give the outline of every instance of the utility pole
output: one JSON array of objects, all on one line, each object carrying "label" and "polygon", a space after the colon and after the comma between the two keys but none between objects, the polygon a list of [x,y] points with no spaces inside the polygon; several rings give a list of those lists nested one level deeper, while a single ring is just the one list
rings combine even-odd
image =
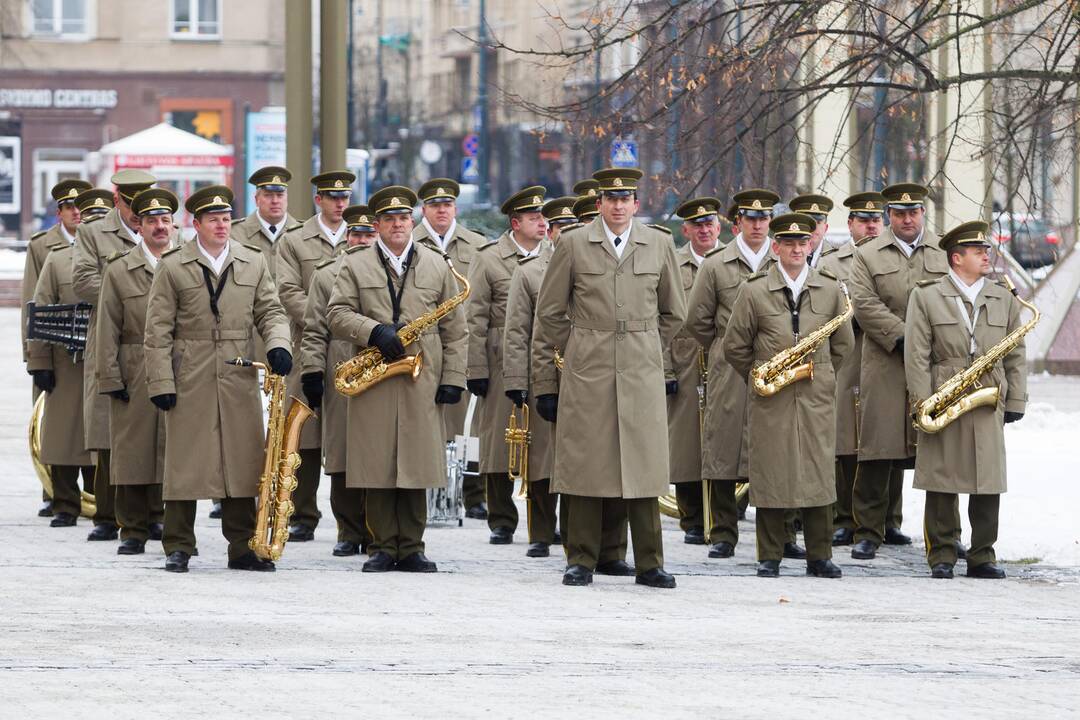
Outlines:
[{"label": "utility pole", "polygon": [[[604,160],[602,146],[604,142],[595,134],[595,128],[601,124],[601,110],[602,106],[601,95],[602,71],[602,51],[599,45],[599,36],[596,37],[594,59],[594,81],[593,88],[594,96],[593,107],[594,135],[595,141],[593,157],[593,171],[606,167]],[[591,176],[591,172],[587,172],[586,176]]]},{"label": "utility pole", "polygon": [[292,173],[292,179],[289,184],[290,194],[290,211],[296,218],[307,218],[312,212],[312,195],[309,179],[312,168],[313,114],[312,59],[312,27],[311,4],[307,2],[287,2],[286,7],[286,78],[286,162]]},{"label": "utility pole", "polygon": [[354,79],[353,75],[354,69],[354,19],[355,15],[354,0],[348,0],[347,43],[347,110],[346,147],[352,147],[354,143],[354,136],[356,123],[355,110]]},{"label": "utility pole", "polygon": [[479,140],[476,159],[479,178],[477,201],[481,206],[489,203],[490,193],[490,136],[487,87],[488,56],[488,39],[486,17],[486,0],[479,0],[478,59],[477,115],[476,132]]},{"label": "utility pole", "polygon": [[320,172],[345,168],[347,139],[346,122],[346,95],[340,91],[346,83],[346,31],[348,23],[345,16],[347,5],[339,0],[321,0],[320,21]]},{"label": "utility pole", "polygon": [[[387,89],[384,75],[383,54],[383,0],[377,0],[377,21],[376,64],[377,86],[374,141],[373,146],[377,148],[386,148],[387,100]],[[376,164],[376,184],[382,184],[382,169]]]}]

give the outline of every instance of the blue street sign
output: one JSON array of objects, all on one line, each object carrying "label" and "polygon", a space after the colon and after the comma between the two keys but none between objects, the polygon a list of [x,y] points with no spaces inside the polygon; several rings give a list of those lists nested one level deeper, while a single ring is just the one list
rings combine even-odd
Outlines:
[{"label": "blue street sign", "polygon": [[639,163],[638,150],[638,146],[636,142],[632,140],[627,140],[617,139],[612,141],[610,157],[612,167],[637,167]]},{"label": "blue street sign", "polygon": [[471,156],[467,156],[462,158],[461,178],[463,182],[470,183],[478,182],[480,178],[476,158]]},{"label": "blue street sign", "polygon": [[479,137],[474,133],[470,133],[463,138],[462,145],[464,154],[469,157],[476,157],[479,147]]}]

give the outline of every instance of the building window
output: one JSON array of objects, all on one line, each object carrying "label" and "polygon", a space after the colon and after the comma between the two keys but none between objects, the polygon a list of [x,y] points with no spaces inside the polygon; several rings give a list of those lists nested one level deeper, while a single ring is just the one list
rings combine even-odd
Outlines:
[{"label": "building window", "polygon": [[89,0],[32,0],[31,5],[33,28],[33,35],[39,35],[65,37],[84,37],[88,35],[88,8]]},{"label": "building window", "polygon": [[194,39],[198,40],[217,39],[221,38],[221,0],[171,0],[172,15],[170,28],[171,36],[175,39]]}]

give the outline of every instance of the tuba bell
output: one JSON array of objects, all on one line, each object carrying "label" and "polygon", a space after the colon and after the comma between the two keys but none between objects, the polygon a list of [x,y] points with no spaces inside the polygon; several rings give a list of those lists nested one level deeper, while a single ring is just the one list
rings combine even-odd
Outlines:
[{"label": "tuba bell", "polygon": [[[28,429],[28,438],[31,458],[37,477],[48,497],[53,498],[53,488],[49,467],[41,461],[41,429],[44,418],[44,409],[45,393],[41,393],[35,402]],[[83,490],[80,493],[80,513],[82,517],[92,518],[96,512],[96,504],[94,495]]]}]

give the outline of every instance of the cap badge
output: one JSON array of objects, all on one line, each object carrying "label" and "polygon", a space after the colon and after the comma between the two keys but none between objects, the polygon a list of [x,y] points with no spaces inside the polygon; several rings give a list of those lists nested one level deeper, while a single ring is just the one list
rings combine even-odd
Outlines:
[{"label": "cap badge", "polygon": [[697,208],[696,213],[702,215],[707,214],[707,211],[705,207],[699,205]]},{"label": "cap badge", "polygon": [[282,180],[279,176],[275,175],[271,180],[271,184],[282,184]]},{"label": "cap badge", "polygon": [[865,209],[870,210],[876,209],[873,202],[871,201],[867,201],[865,208]]},{"label": "cap badge", "polygon": [[533,196],[531,201],[532,203],[537,205],[542,204],[542,198],[538,196]]},{"label": "cap badge", "polygon": [[213,199],[213,204],[224,204],[220,196],[215,195]]},{"label": "cap badge", "polygon": [[910,202],[912,201],[909,193],[903,193],[900,199],[900,202]]},{"label": "cap badge", "polygon": [[395,196],[393,197],[392,197],[390,201],[389,206],[398,206],[403,204],[400,198]]},{"label": "cap badge", "polygon": [[564,215],[571,216],[572,212],[570,208],[565,206],[561,209],[561,214]]},{"label": "cap badge", "polygon": [[752,209],[758,210],[763,209],[762,206],[761,201],[758,199],[754,199],[752,203],[751,208]]},{"label": "cap badge", "polygon": [[980,230],[977,235],[976,240],[980,241],[984,241],[984,236],[982,232]]},{"label": "cap badge", "polygon": [[620,178],[616,177],[613,181],[613,186],[616,187],[622,187],[622,182]]},{"label": "cap badge", "polygon": [[79,194],[78,193],[77,189],[73,188],[71,188],[67,194],[67,197],[75,197]]},{"label": "cap badge", "polygon": [[104,202],[102,198],[101,199],[100,197],[95,199],[94,206],[104,206]]},{"label": "cap badge", "polygon": [[362,215],[358,217],[357,222],[360,223],[368,223],[369,221],[366,215]]},{"label": "cap badge", "polygon": [[153,198],[149,204],[149,208],[153,209],[161,207],[159,202],[157,198]]},{"label": "cap badge", "polygon": [[343,182],[339,179],[340,180],[335,180],[334,187],[337,188],[342,188],[343,186]]},{"label": "cap badge", "polygon": [[596,190],[590,187],[587,191],[586,196],[591,197],[595,196],[596,194]]},{"label": "cap badge", "polygon": [[790,233],[791,232],[799,232],[801,231],[800,227],[798,223],[792,223],[789,228]]},{"label": "cap badge", "polygon": [[447,191],[443,188],[439,186],[436,190],[435,195],[436,196],[448,195]]},{"label": "cap badge", "polygon": [[819,207],[817,203],[813,203],[810,208],[810,212],[820,212]]}]

